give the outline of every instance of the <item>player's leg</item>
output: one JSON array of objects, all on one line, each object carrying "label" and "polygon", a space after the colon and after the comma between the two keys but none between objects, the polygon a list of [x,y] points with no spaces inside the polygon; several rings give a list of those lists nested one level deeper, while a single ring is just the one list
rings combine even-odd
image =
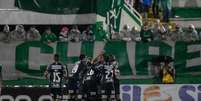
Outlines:
[{"label": "player's leg", "polygon": [[108,98],[106,90],[107,90],[107,84],[106,83],[102,83],[100,86],[101,90],[100,88],[100,97],[101,101],[107,101],[107,97]]},{"label": "player's leg", "polygon": [[88,88],[88,95],[91,101],[97,101],[98,100],[98,96],[97,89],[98,91],[97,83],[96,82],[92,80],[89,85]]},{"label": "player's leg", "polygon": [[75,99],[76,95],[75,97],[77,87],[75,86],[77,86],[76,83],[76,81],[75,83],[73,79],[69,79],[68,86],[68,91],[69,101],[75,101]]},{"label": "player's leg", "polygon": [[117,101],[121,101],[120,98],[120,84],[119,79],[115,78],[114,81],[114,85],[115,93],[115,97]]},{"label": "player's leg", "polygon": [[57,97],[56,92],[55,88],[50,88],[50,94],[52,98],[53,101],[56,101],[56,95]]},{"label": "player's leg", "polygon": [[83,94],[84,96],[83,92],[84,84],[83,85],[82,80],[78,82],[77,96],[77,101],[83,101]]},{"label": "player's leg", "polygon": [[58,95],[56,97],[57,101],[62,101],[63,100],[62,95],[63,97],[63,93],[62,88],[58,88],[55,90],[57,90],[56,94]]},{"label": "player's leg", "polygon": [[115,91],[114,87],[113,82],[109,82],[108,84],[107,82],[106,90],[107,100],[110,101],[115,101],[116,100],[115,97]]},{"label": "player's leg", "polygon": [[83,85],[82,90],[83,100],[85,101],[89,101],[89,96],[90,98],[89,94],[90,90],[89,92],[90,88],[89,90],[90,84],[89,86],[89,81],[85,81]]}]

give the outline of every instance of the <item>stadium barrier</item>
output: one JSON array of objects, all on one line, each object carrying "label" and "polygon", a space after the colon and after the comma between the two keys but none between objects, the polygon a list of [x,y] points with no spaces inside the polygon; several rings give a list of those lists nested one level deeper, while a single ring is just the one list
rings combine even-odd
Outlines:
[{"label": "stadium barrier", "polygon": [[171,84],[169,85],[121,85],[121,95],[122,101],[200,101],[201,99],[201,95],[200,93],[201,89],[201,85],[191,84]]},{"label": "stadium barrier", "polygon": [[[201,85],[199,84],[178,84],[162,85],[158,84],[154,85],[141,85],[137,84],[137,85],[128,84],[124,84],[120,86],[121,97],[122,101],[200,101],[201,99]],[[18,101],[22,100],[31,101],[51,101],[51,97],[49,94],[49,89],[44,87],[43,88],[35,87],[19,87],[13,88],[15,87],[8,88],[7,87],[2,89],[2,93],[0,97],[0,101],[5,101],[3,100],[10,101]],[[68,95],[64,95],[63,98],[64,99],[68,99]]]}]

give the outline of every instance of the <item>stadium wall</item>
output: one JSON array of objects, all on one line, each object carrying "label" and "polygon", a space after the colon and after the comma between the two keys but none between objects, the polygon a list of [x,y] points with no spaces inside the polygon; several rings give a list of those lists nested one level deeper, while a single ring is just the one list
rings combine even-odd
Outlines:
[{"label": "stadium wall", "polygon": [[199,0],[172,0],[173,4],[173,7],[201,7],[201,1]]},{"label": "stadium wall", "polygon": [[[201,94],[200,96],[201,88],[200,90],[201,85],[199,84],[180,84],[160,85],[159,84],[153,85],[138,85],[140,84],[134,85],[125,84],[120,86],[120,93],[121,101],[200,101],[201,99]],[[52,101],[50,94],[50,92],[49,88],[45,87],[17,87],[9,88],[3,87],[2,90],[0,98],[1,101],[19,101],[23,100],[30,101]],[[64,88],[64,94],[63,99],[68,99],[68,96],[66,95],[66,91]],[[69,101],[67,100],[66,100],[64,101]]]},{"label": "stadium wall", "polygon": [[0,10],[0,23],[3,24],[26,24],[28,25],[33,24],[37,24],[42,25],[47,24],[51,25],[49,24],[95,24],[96,20],[96,15],[95,13],[85,14],[75,14],[65,15],[59,14],[61,15],[49,14],[41,13],[29,11],[17,10],[12,9],[10,10]]},{"label": "stadium wall", "polygon": [[15,0],[0,0],[0,9],[15,9],[17,7],[14,6],[15,2]]},{"label": "stadium wall", "polygon": [[52,62],[52,54],[57,53],[61,56],[60,58],[61,62],[67,64],[70,72],[73,64],[78,60],[78,56],[83,53],[90,57],[96,57],[103,49],[106,53],[115,55],[119,63],[119,66],[121,73],[120,79],[122,84],[131,84],[135,83],[142,84],[147,84],[160,83],[157,78],[152,67],[151,62],[154,57],[161,55],[165,55],[173,57],[175,61],[173,64],[176,69],[176,83],[182,84],[195,83],[200,83],[201,81],[200,77],[199,77],[201,69],[200,70],[201,62],[200,64],[201,59],[200,55],[201,47],[201,41],[189,42],[155,42],[147,43],[123,42],[119,41],[111,42],[101,42],[103,41],[87,42],[72,43],[64,42],[59,42],[52,44],[44,44],[38,41],[33,41],[29,42],[20,42],[4,43],[0,43],[0,63],[2,67],[2,77],[4,81],[3,84],[6,85],[14,85],[16,84],[21,85],[28,84],[39,85],[45,83],[44,80],[43,74],[46,68],[46,66]]},{"label": "stadium wall", "polygon": [[[104,25],[104,29],[111,32],[112,31],[119,32],[124,25],[125,25],[122,21],[126,22],[130,22],[129,23],[131,27],[135,26],[140,30],[141,30],[142,22],[141,16],[135,10],[122,0],[90,0],[86,1],[80,0],[76,1],[72,0],[67,1],[63,0],[59,1],[59,3],[54,3],[54,1],[45,0],[41,1],[29,0],[15,0],[15,6],[19,7],[16,9],[5,9],[1,9],[0,12],[1,17],[0,18],[0,23],[3,24],[38,24],[42,25],[47,24],[83,24],[94,24],[101,21]],[[13,2],[9,1],[11,2],[5,2],[5,5],[14,5]],[[4,3],[3,1],[0,2]],[[45,6],[48,5],[50,6]]]}]

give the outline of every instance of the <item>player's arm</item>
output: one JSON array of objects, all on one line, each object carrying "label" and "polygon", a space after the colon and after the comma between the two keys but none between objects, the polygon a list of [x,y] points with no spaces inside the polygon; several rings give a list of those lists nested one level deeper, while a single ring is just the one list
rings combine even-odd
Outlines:
[{"label": "player's arm", "polygon": [[49,67],[48,65],[44,74],[46,80],[47,78],[48,80],[49,71]]},{"label": "player's arm", "polygon": [[113,70],[113,74],[118,78],[120,77],[120,73],[119,66],[117,61],[116,60],[114,66]]},{"label": "player's arm", "polygon": [[175,79],[176,75],[176,71],[174,67],[173,68],[173,76]]},{"label": "player's arm", "polygon": [[64,75],[64,79],[66,79],[67,81],[68,77],[68,70],[66,65],[62,66],[64,67],[63,71]]},{"label": "player's arm", "polygon": [[99,55],[92,60],[92,63],[95,64],[98,62],[99,57],[103,56],[104,52],[103,50]]},{"label": "player's arm", "polygon": [[161,68],[160,69],[159,73],[160,75],[159,74],[160,78],[163,78],[163,68],[165,67],[163,67]]}]

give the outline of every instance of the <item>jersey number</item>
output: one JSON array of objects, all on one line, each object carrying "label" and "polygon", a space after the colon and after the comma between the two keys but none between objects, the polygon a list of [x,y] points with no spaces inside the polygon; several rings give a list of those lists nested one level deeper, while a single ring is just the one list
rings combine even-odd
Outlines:
[{"label": "jersey number", "polygon": [[104,72],[106,73],[105,78],[107,80],[111,81],[113,76],[112,77],[112,72],[108,71]]},{"label": "jersey number", "polygon": [[58,75],[61,73],[57,72],[53,72],[53,82],[60,82],[61,80],[60,76]]}]

